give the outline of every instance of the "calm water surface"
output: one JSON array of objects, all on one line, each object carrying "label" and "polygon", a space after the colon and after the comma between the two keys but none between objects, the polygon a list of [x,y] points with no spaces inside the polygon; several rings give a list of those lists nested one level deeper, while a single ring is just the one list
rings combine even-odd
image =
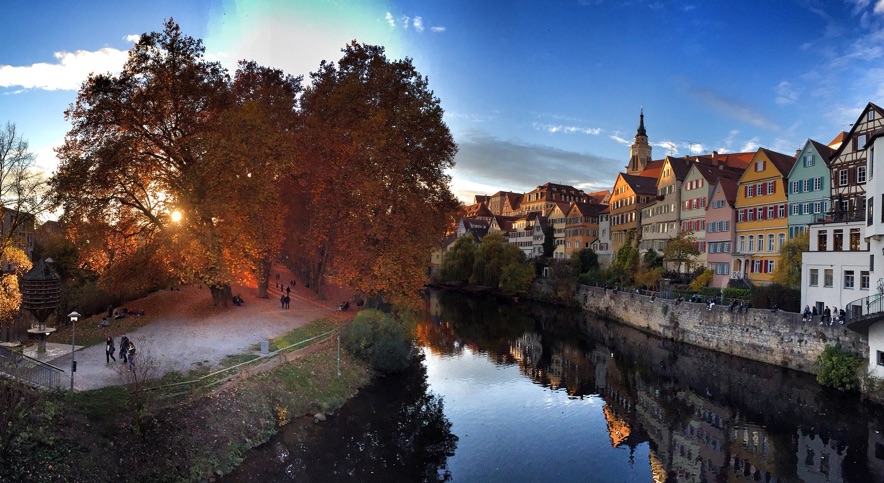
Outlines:
[{"label": "calm water surface", "polygon": [[243,465],[226,481],[409,481],[432,480],[474,481],[725,482],[884,482],[884,414],[879,407],[861,403],[858,397],[819,388],[812,376],[666,341],[582,313],[541,305],[523,304],[435,292],[427,302],[427,315],[417,329],[423,357],[403,375],[380,379],[325,422],[302,421],[285,427],[271,442],[251,452]]}]

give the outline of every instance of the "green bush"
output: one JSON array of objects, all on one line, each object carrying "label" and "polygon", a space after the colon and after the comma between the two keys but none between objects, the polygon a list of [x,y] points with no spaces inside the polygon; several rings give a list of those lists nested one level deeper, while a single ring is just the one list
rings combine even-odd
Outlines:
[{"label": "green bush", "polygon": [[356,357],[368,362],[374,370],[386,373],[393,373],[401,371],[408,367],[410,346],[405,328],[390,315],[374,309],[366,309],[359,312],[354,318],[353,322],[345,328],[342,334],[342,342],[345,349]]},{"label": "green bush", "polygon": [[750,289],[734,288],[724,288],[722,292],[724,297],[728,299],[732,299],[747,300],[750,296]]},{"label": "green bush", "polygon": [[817,380],[820,385],[836,388],[840,390],[851,390],[859,387],[859,380],[857,371],[863,361],[855,355],[843,349],[840,344],[826,346],[823,352],[816,361],[817,375]]},{"label": "green bush", "polygon": [[708,297],[712,296],[713,297],[717,297],[721,296],[721,289],[714,287],[701,287],[698,292],[701,296]]}]

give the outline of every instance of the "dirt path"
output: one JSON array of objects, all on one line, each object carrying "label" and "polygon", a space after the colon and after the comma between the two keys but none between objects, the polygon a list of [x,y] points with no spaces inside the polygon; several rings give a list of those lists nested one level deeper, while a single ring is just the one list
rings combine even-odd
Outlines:
[{"label": "dirt path", "polygon": [[[126,320],[113,321],[112,326],[120,336],[124,333],[133,341],[140,356],[158,361],[159,375],[172,371],[183,373],[202,367],[216,367],[226,356],[246,353],[260,341],[277,337],[320,317],[336,312],[337,298],[319,302],[313,294],[299,283],[292,293],[290,309],[283,310],[279,301],[281,293],[275,286],[275,276],[271,276],[270,299],[257,299],[255,287],[237,286],[232,293],[241,293],[246,302],[240,307],[231,306],[225,309],[213,307],[208,290],[203,286],[187,286],[175,291],[163,291],[154,293],[128,305],[156,315],[155,321],[131,332],[125,332]],[[124,365],[121,361],[106,363],[104,343],[76,351],[77,371],[74,376],[75,391],[87,390],[123,383],[120,373]],[[285,285],[295,277],[284,267],[277,265],[272,273],[279,273],[281,282]],[[54,365],[66,369],[70,367],[70,352],[50,362]],[[62,377],[62,387],[68,387],[70,374],[66,372]],[[119,351],[119,335],[114,344]],[[336,289],[335,294],[344,293]]]}]

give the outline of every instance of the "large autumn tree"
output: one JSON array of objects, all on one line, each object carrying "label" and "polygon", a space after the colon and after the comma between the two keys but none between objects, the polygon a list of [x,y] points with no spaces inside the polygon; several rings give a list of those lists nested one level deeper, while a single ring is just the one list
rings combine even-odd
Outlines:
[{"label": "large autumn tree", "polygon": [[325,277],[367,294],[385,294],[392,298],[416,292],[426,283],[428,255],[444,234],[450,215],[459,206],[449,188],[450,179],[445,171],[453,166],[456,146],[449,130],[443,121],[443,109],[428,85],[428,80],[417,72],[410,59],[392,61],[385,56],[384,47],[360,44],[354,41],[343,49],[343,57],[336,63],[322,62],[318,71],[311,74],[312,84],[306,87],[301,101],[303,128],[300,139],[305,171],[296,174],[291,194],[300,212],[292,222],[291,253],[302,274],[307,275],[313,288],[319,292]]},{"label": "large autumn tree", "polygon": [[[63,218],[71,227],[91,220],[104,233],[112,233],[118,257],[133,256],[146,246],[156,244],[149,263],[165,267],[176,276],[201,279],[210,289],[215,303],[225,305],[230,298],[230,286],[239,275],[250,270],[261,276],[267,276],[266,262],[278,248],[282,218],[272,182],[287,168],[290,158],[282,140],[291,122],[300,80],[245,62],[233,82],[220,64],[205,60],[203,42],[183,34],[173,20],[168,20],[163,31],[144,34],[134,46],[120,75],[92,74],[80,89],[77,100],[65,113],[72,126],[58,152],[61,163],[52,183],[56,204],[64,208]],[[175,212],[184,214],[178,223]]]}]

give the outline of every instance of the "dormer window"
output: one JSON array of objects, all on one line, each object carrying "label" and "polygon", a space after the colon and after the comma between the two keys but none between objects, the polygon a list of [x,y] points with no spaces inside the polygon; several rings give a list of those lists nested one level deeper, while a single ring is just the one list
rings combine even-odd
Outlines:
[{"label": "dormer window", "polygon": [[856,150],[860,150],[864,149],[866,142],[867,138],[866,134],[859,134],[856,138]]}]

